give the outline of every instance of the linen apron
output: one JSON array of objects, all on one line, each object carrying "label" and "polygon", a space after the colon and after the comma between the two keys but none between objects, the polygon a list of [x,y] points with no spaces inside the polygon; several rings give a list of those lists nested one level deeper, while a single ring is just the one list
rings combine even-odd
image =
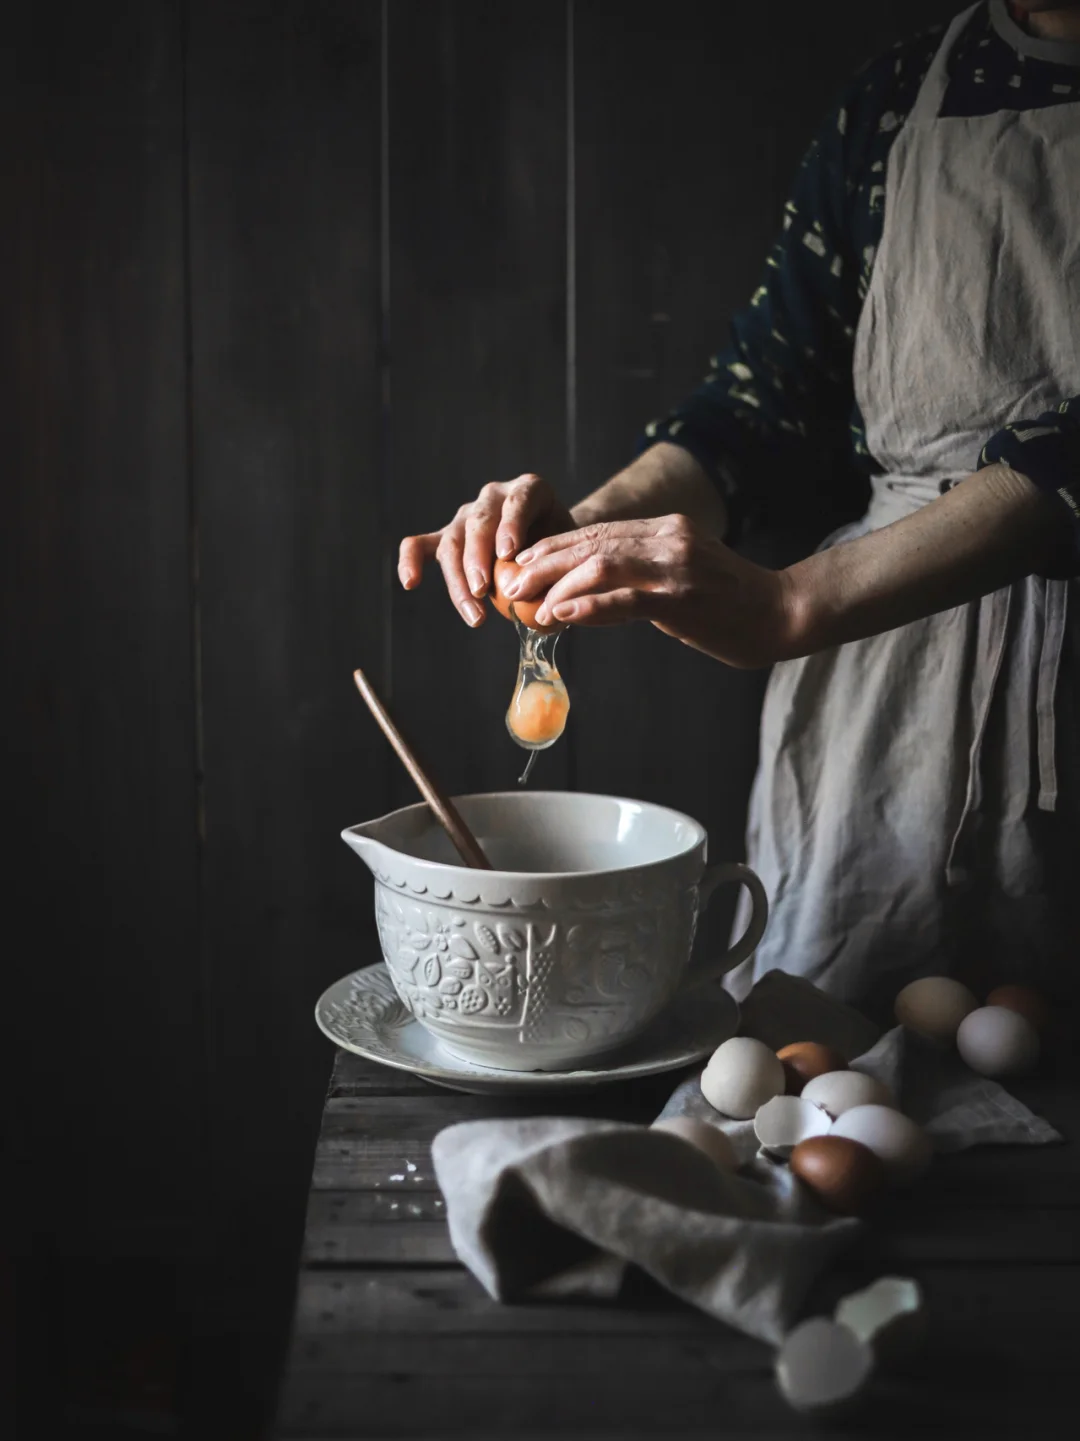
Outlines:
[{"label": "linen apron", "polygon": [[[954,974],[978,986],[1024,979],[1059,990],[1080,968],[1080,795],[1072,752],[1080,719],[1072,684],[1079,655],[1074,582],[1031,577],[992,595],[890,632],[775,667],[767,687],[748,829],[748,859],[770,893],[770,923],[756,953],[726,979],[736,998],[773,967],[801,975],[884,1020],[901,985],[922,974]],[[1048,411],[1080,391],[1080,103],[986,116],[939,118],[950,50],[977,6],[951,24],[888,159],[884,229],[855,339],[854,382],[870,451],[885,473],[875,479],[867,516],[827,540],[824,549],[905,517],[975,469],[982,446],[1001,426]]]}]

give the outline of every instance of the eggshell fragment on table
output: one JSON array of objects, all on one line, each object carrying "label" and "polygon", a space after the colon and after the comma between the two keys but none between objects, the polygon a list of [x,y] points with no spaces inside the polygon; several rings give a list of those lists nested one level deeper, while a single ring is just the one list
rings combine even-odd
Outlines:
[{"label": "eggshell fragment on table", "polygon": [[778,1388],[786,1401],[798,1411],[816,1415],[836,1414],[854,1402],[870,1379],[873,1369],[873,1353],[870,1347],[847,1327],[825,1317],[815,1317],[801,1323],[786,1336],[777,1353],[774,1366]]},{"label": "eggshell fragment on table", "polygon": [[1006,984],[996,988],[986,997],[985,1006],[1000,1006],[1014,1011],[1023,1016],[1038,1032],[1046,1029],[1050,1020],[1050,1008],[1046,1000],[1038,991],[1024,985]]},{"label": "eggshell fragment on table", "polygon": [[971,1012],[961,1024],[956,1037],[957,1047],[962,1058],[972,1069],[987,1077],[999,1077],[1020,1074],[1033,1068],[1038,1060],[1040,1048],[1038,1033],[1028,1020],[1017,1011],[1001,1006],[987,1006]]},{"label": "eggshell fragment on table", "polygon": [[862,1143],[830,1134],[807,1138],[794,1147],[790,1157],[790,1169],[810,1190],[827,1209],[842,1215],[860,1215],[884,1184],[886,1177],[885,1169],[879,1158]]},{"label": "eggshell fragment on table", "polygon": [[677,1136],[704,1154],[718,1166],[726,1170],[737,1170],[739,1165],[738,1157],[730,1140],[724,1132],[714,1125],[685,1116],[676,1116],[655,1121],[651,1129],[663,1131]]},{"label": "eggshell fragment on table", "polygon": [[785,1070],[787,1095],[798,1096],[807,1082],[826,1073],[842,1071],[847,1067],[846,1058],[833,1048],[816,1042],[804,1041],[790,1044],[780,1049],[777,1054]]},{"label": "eggshell fragment on table", "polygon": [[774,1052],[761,1042],[750,1037],[733,1037],[725,1042],[716,1050],[703,1071],[700,1082],[701,1091],[706,1101],[722,1114],[737,1119],[751,1119],[765,1102],[784,1092],[785,1080],[783,1065]]},{"label": "eggshell fragment on table", "polygon": [[899,1111],[883,1105],[871,1104],[856,1107],[844,1112],[833,1125],[830,1135],[855,1141],[868,1148],[881,1160],[892,1184],[903,1185],[912,1182],[928,1167],[932,1153],[931,1141],[923,1129]]},{"label": "eggshell fragment on table", "polygon": [[894,1003],[894,1015],[901,1025],[922,1035],[940,1045],[951,1044],[964,1017],[979,1006],[977,999],[968,987],[950,977],[934,976],[913,981],[899,992]]},{"label": "eggshell fragment on table", "polygon": [[883,1277],[866,1288],[843,1297],[834,1310],[834,1320],[846,1327],[871,1348],[876,1362],[888,1369],[901,1367],[912,1358],[924,1342],[926,1334],[926,1315],[921,1288],[913,1278]]},{"label": "eggshell fragment on table", "polygon": [[770,1155],[780,1160],[788,1160],[797,1144],[809,1138],[826,1134],[833,1122],[821,1108],[796,1096],[782,1095],[773,1098],[758,1109],[754,1119],[754,1131],[759,1144]]},{"label": "eggshell fragment on table", "polygon": [[806,1083],[802,1092],[802,1099],[810,1101],[824,1109],[834,1120],[855,1106],[870,1104],[893,1105],[894,1099],[888,1087],[879,1080],[856,1070],[844,1070],[825,1073]]}]

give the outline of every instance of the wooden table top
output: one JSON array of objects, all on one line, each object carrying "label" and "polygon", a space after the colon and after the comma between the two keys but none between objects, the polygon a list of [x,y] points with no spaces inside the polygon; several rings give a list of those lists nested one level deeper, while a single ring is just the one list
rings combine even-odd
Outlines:
[{"label": "wooden table top", "polygon": [[[568,1438],[572,1441],[742,1438],[851,1437],[854,1431],[809,1423],[788,1409],[774,1387],[771,1349],[674,1300],[642,1276],[618,1303],[495,1304],[453,1255],[430,1159],[430,1142],[440,1128],[460,1120],[548,1111],[647,1122],[660,1110],[678,1075],[546,1101],[460,1095],[340,1052],[331,1081],[315,1163],[290,1353],[281,1391],[276,1437],[314,1441],[348,1437]],[[1064,1133],[1066,1144],[1043,1147],[987,1147],[936,1159],[929,1176],[890,1206],[813,1295],[811,1313],[882,1274],[914,1275],[924,1286],[930,1318],[930,1338],[917,1370],[902,1378],[879,1376],[853,1434],[897,1437],[928,1429],[949,1437],[1047,1436],[1074,1411],[1075,1328],[1080,1312],[1080,1083],[1065,1057],[1011,1090]]]}]

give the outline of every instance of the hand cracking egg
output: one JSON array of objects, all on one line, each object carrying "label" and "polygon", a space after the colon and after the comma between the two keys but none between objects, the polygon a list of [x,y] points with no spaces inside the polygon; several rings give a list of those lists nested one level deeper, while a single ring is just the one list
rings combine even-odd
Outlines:
[{"label": "hand cracking egg", "polygon": [[547,635],[557,633],[566,628],[562,623],[543,627],[536,624],[536,615],[544,596],[528,601],[514,601],[504,593],[506,586],[521,575],[523,568],[514,561],[507,559],[497,559],[494,564],[491,600],[497,611],[507,619],[518,622],[539,634]]}]

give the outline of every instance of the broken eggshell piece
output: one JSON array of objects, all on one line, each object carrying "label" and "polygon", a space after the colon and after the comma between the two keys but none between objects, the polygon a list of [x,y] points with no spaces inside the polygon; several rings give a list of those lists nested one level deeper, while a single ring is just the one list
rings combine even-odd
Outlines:
[{"label": "broken eggshell piece", "polygon": [[796,1145],[809,1138],[826,1134],[831,1129],[831,1119],[821,1107],[796,1096],[780,1095],[771,1099],[757,1110],[754,1121],[754,1131],[760,1145],[767,1154],[779,1160],[787,1161]]},{"label": "broken eggshell piece", "polygon": [[775,1360],[775,1374],[778,1387],[785,1400],[796,1410],[817,1416],[834,1415],[852,1406],[857,1400],[872,1375],[874,1357],[870,1346],[846,1326],[824,1317],[814,1317],[796,1326],[783,1341]]},{"label": "broken eggshell piece", "polygon": [[839,1302],[834,1312],[834,1320],[846,1327],[871,1349],[876,1362],[886,1368],[902,1368],[922,1346],[926,1332],[926,1315],[921,1288],[913,1278],[883,1277],[865,1289],[848,1295]]}]

